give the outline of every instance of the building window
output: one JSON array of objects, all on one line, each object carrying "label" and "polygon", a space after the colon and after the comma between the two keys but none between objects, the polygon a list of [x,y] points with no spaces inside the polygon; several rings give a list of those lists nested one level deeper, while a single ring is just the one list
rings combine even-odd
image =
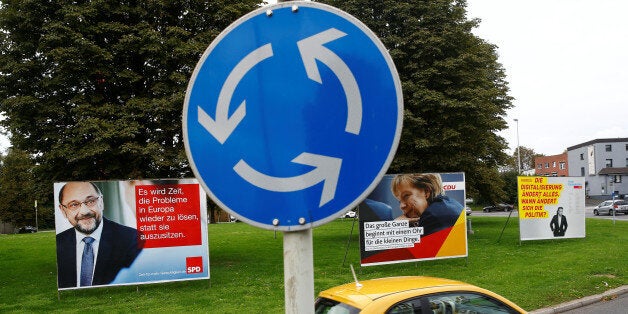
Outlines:
[{"label": "building window", "polygon": [[612,151],[612,145],[610,144],[606,144],[605,147],[605,151],[610,152]]},{"label": "building window", "polygon": [[556,166],[556,160],[555,162],[554,160],[553,165],[552,167],[555,168]]},{"label": "building window", "polygon": [[545,164],[545,168],[549,168],[549,162],[548,162],[546,163]]},{"label": "building window", "polygon": [[584,178],[585,174],[585,169],[586,168],[582,167],[580,169],[580,176],[583,176]]},{"label": "building window", "polygon": [[580,156],[580,160],[584,160],[584,153],[581,153]]},{"label": "building window", "polygon": [[626,167],[628,167],[628,158],[626,158]]},{"label": "building window", "polygon": [[558,177],[557,172],[552,172],[551,176],[553,177],[557,177],[557,175]]},{"label": "building window", "polygon": [[628,151],[628,144],[625,145],[625,150]]},{"label": "building window", "polygon": [[[538,169],[542,169],[542,165],[540,162],[537,166]],[[627,159],[627,165],[628,163],[628,157]]]},{"label": "building window", "polygon": [[612,159],[606,159],[605,163],[605,167],[608,168],[612,168],[613,166]]},{"label": "building window", "polygon": [[[560,162],[559,165],[559,169],[564,170],[565,170],[565,162]],[[627,165],[628,163],[628,157],[627,159]]]}]

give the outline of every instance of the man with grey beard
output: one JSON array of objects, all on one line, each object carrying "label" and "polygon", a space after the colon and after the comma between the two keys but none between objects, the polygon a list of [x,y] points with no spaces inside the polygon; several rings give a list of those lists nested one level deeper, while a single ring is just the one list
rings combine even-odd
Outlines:
[{"label": "man with grey beard", "polygon": [[102,214],[104,209],[103,195],[98,187],[90,182],[69,182],[64,185],[59,192],[59,208],[72,227],[56,235],[57,254],[58,284],[58,289],[110,284],[114,280],[121,269],[130,267],[142,249],[142,243],[138,241],[138,233],[136,229],[122,225],[104,218]]}]

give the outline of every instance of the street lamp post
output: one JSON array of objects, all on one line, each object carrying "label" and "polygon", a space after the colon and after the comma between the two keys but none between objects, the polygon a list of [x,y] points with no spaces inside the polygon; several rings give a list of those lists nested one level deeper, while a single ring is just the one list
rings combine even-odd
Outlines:
[{"label": "street lamp post", "polygon": [[518,174],[521,174],[521,160],[520,153],[519,134],[519,126],[518,119],[514,119],[514,120],[516,123],[516,131],[517,143],[517,147],[518,165],[517,163],[518,169]]}]

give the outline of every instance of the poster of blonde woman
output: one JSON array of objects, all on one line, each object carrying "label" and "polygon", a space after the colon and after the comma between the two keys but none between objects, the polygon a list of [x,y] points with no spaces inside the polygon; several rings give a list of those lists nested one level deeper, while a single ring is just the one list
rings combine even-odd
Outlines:
[{"label": "poster of blonde woman", "polygon": [[361,265],[373,265],[421,260],[467,256],[466,221],[466,214],[464,209],[465,189],[464,173],[415,173],[409,174],[386,175],[377,187],[359,207],[359,213],[361,241]]}]

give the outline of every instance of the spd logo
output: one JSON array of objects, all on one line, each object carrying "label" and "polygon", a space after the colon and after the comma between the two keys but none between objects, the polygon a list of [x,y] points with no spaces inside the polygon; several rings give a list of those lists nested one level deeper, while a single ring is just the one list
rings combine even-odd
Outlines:
[{"label": "spd logo", "polygon": [[194,257],[186,257],[186,273],[189,274],[202,273],[203,271],[203,263],[202,256],[198,256]]}]

